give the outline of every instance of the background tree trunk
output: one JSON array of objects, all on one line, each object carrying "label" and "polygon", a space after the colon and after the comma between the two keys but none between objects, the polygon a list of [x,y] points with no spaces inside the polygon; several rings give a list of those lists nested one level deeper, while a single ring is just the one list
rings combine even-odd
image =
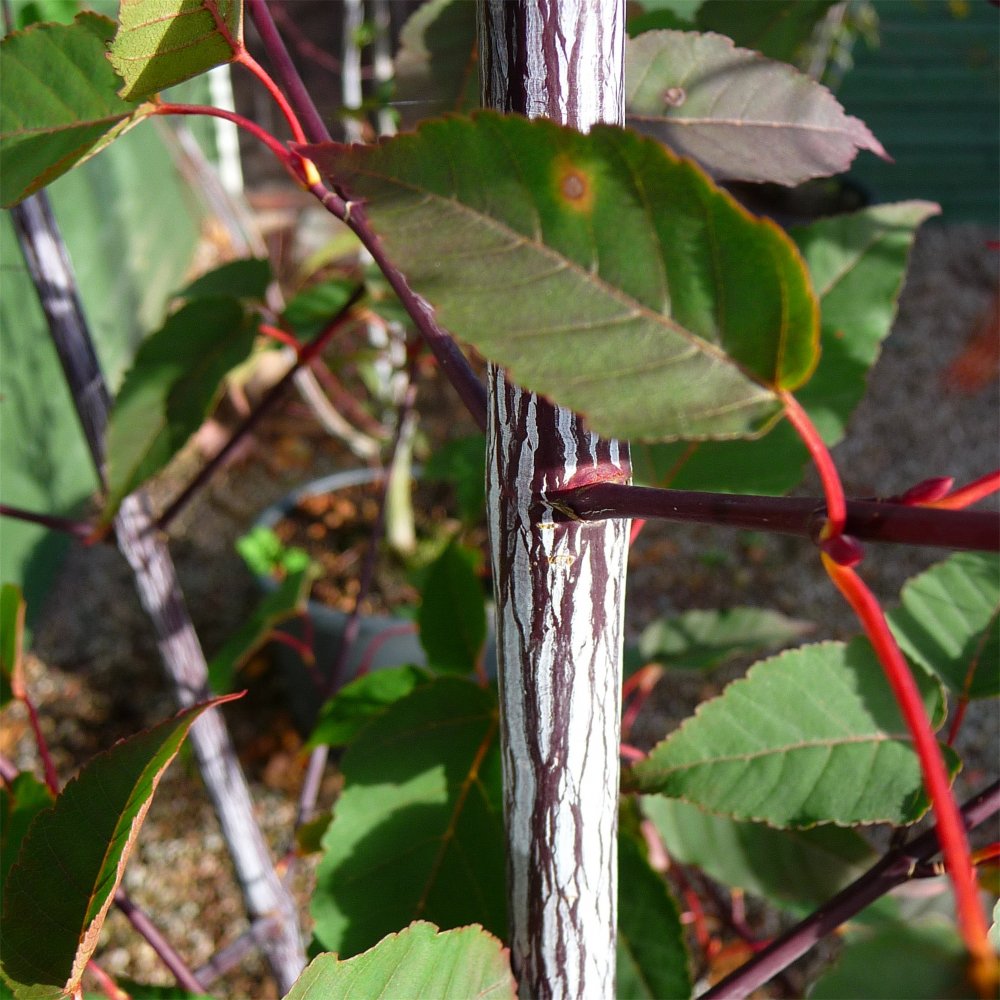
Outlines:
[{"label": "background tree trunk", "polygon": [[[627,445],[594,437],[573,414],[507,382],[499,368],[489,372],[489,407],[487,487],[497,608],[511,951],[522,998],[612,998],[615,985],[617,858],[622,627],[628,522],[555,524],[545,493],[573,483],[600,481],[627,482],[630,472]],[[483,106],[551,119],[586,131],[596,121],[623,122],[624,0],[484,0],[480,6],[480,55]]]}]

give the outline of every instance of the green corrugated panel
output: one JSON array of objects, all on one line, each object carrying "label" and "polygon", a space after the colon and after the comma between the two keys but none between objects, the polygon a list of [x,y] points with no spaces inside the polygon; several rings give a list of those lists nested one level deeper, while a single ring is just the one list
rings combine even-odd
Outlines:
[{"label": "green corrugated panel", "polygon": [[865,121],[896,161],[886,164],[870,154],[860,153],[850,176],[868,190],[874,200],[883,202],[922,197],[942,203],[942,221],[998,224],[1000,215],[1000,10],[983,0],[873,0],[879,19],[880,47],[872,51],[862,44],[855,46],[855,67],[848,73],[837,95],[847,111]]}]

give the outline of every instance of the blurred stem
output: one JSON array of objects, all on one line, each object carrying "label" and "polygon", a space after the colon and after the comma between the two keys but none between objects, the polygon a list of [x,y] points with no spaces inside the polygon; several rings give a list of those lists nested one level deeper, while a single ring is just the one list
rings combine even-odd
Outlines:
[{"label": "blurred stem", "polygon": [[411,411],[404,420],[400,429],[399,444],[390,464],[386,500],[386,540],[393,550],[405,556],[412,555],[417,546],[412,490],[413,484],[413,447],[417,422],[416,414]]}]

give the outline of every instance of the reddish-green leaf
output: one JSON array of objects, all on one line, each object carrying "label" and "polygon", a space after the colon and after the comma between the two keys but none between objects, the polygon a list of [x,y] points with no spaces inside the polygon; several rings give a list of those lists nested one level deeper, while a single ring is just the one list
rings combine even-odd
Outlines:
[{"label": "reddish-green leaf", "polygon": [[619,874],[619,918],[617,948],[617,996],[625,1000],[686,1000],[692,995],[690,964],[678,908],[662,876],[650,867],[639,840],[623,830],[619,837],[618,852]]},{"label": "reddish-green leaf", "polygon": [[586,135],[550,123],[481,112],[470,119],[448,118],[373,147],[311,146],[307,152],[334,183],[363,202],[389,254],[449,330],[510,371],[513,380],[583,414],[595,431],[611,436],[650,440],[749,436],[765,430],[781,412],[776,390],[796,387],[808,378],[817,359],[817,308],[803,264],[787,237],[769,221],[752,218],[690,162],[676,158],[659,144],[619,128],[599,125]]},{"label": "reddish-green leaf", "polygon": [[221,391],[223,377],[250,354],[258,323],[236,298],[202,298],[187,304],[175,313],[140,348],[116,398],[109,422],[107,441],[109,461],[109,499],[103,516],[110,520],[122,499],[166,464],[206,418]]},{"label": "reddish-green leaf", "polygon": [[505,932],[504,856],[496,694],[463,679],[444,678],[418,687],[365,728],[342,759],[345,788],[336,805],[334,819],[326,833],[312,906],[317,941],[325,948],[349,956],[367,949],[388,933],[416,918],[426,918],[445,928],[476,922],[502,937]]},{"label": "reddish-green leaf", "polygon": [[951,691],[968,698],[996,697],[1000,692],[1000,560],[991,553],[959,553],[907,582],[902,591],[900,605],[888,613],[889,624],[904,653],[920,665],[936,674]]},{"label": "reddish-green leaf", "polygon": [[20,854],[4,885],[3,913],[4,943],[0,966],[19,996],[56,999],[76,988],[97,943],[102,925],[160,778],[179,749],[192,724],[205,710],[232,699],[231,695],[189,708],[171,719],[118,744],[91,760],[60,794],[54,805],[36,818],[22,844]]},{"label": "reddish-green leaf", "polygon": [[125,99],[140,100],[231,60],[242,45],[242,0],[121,0],[118,29],[110,49],[110,61],[124,82],[121,93]]},{"label": "reddish-green leaf", "polygon": [[312,961],[287,995],[286,1000],[316,1000],[320,997],[404,997],[408,1000],[517,1000],[517,986],[510,969],[508,951],[499,940],[479,927],[473,926],[440,932],[434,924],[417,920],[403,930],[389,935],[367,951],[350,959],[340,960],[335,954],[322,954]]},{"label": "reddish-green leaf", "polygon": [[114,21],[86,11],[77,16],[72,24],[39,24],[7,36],[0,45],[3,85],[0,98],[0,203],[7,208],[45,186],[98,151],[151,110],[117,96],[121,82],[106,58],[105,48],[114,33]]},{"label": "reddish-green leaf", "polygon": [[738,48],[723,35],[654,30],[628,41],[625,92],[627,120],[632,126],[664,142],[677,153],[695,158],[710,175],[718,178],[790,185],[844,171],[862,148],[885,157],[885,150],[862,121],[847,115],[828,89],[792,67],[765,59],[755,52]]},{"label": "reddish-green leaf", "polygon": [[[912,741],[875,654],[864,638],[849,643],[829,642],[792,650],[755,665],[744,679],[731,683],[720,696],[701,705],[695,714],[632,769],[630,783],[634,788],[679,798],[732,818],[762,821],[778,827],[807,827],[820,823],[852,824],[881,822],[910,823],[919,818],[928,806]],[[924,674],[918,678],[935,729],[944,721],[944,701],[939,684]],[[946,764],[952,772],[957,771],[958,757],[946,747]]]}]

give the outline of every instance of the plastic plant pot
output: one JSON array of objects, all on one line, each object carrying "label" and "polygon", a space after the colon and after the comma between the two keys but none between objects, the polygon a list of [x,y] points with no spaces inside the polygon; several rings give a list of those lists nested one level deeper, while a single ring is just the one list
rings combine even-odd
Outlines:
[{"label": "plastic plant pot", "polygon": [[[409,664],[426,666],[426,656],[419,640],[415,622],[402,615],[360,615],[358,635],[347,661],[335,683],[338,688],[358,674],[359,670],[374,670]],[[304,499],[336,492],[346,488],[380,481],[385,473],[378,470],[356,469],[332,474],[305,484],[265,510],[255,522],[255,527],[273,528]],[[312,728],[321,700],[314,677],[306,667],[298,653],[283,644],[276,649],[277,660],[285,676],[290,708],[297,724],[305,730]],[[310,600],[308,608],[313,630],[313,646],[319,671],[325,677],[336,665],[345,628],[350,617],[347,613]],[[274,591],[278,584],[271,576],[258,577],[259,586],[266,592]],[[301,638],[305,632],[302,622],[288,622],[283,629]]]}]

